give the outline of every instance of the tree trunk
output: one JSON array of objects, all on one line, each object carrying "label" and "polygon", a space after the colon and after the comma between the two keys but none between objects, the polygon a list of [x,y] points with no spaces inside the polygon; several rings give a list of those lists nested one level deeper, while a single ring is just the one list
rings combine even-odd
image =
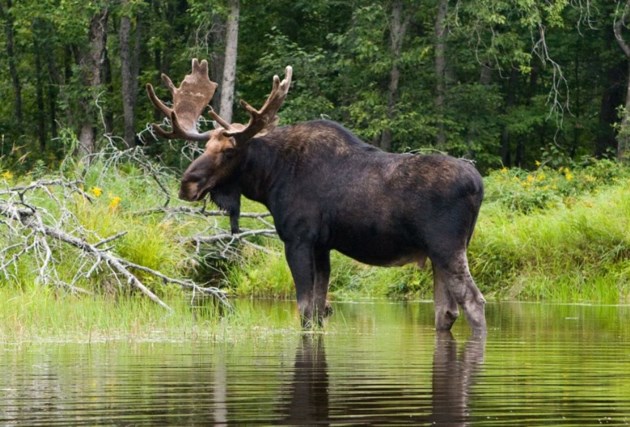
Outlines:
[{"label": "tree trunk", "polygon": [[[511,167],[513,159],[511,149],[511,136],[507,124],[503,124],[501,135],[501,150],[500,148],[502,165],[506,167]],[[512,69],[507,82],[507,88],[504,89],[505,95],[505,110],[509,111],[515,103],[517,82],[518,80],[518,70]]]},{"label": "tree trunk", "polygon": [[[394,118],[396,109],[396,104],[398,96],[398,91],[400,76],[400,72],[398,68],[398,63],[401,53],[403,40],[410,20],[410,15],[408,12],[403,19],[403,0],[394,0],[392,6],[392,10],[390,22],[390,49],[392,57],[392,67],[390,71],[390,75],[387,98],[387,118],[390,125]],[[380,148],[386,151],[391,151],[392,145],[392,129],[388,127],[381,133]]]},{"label": "tree trunk", "polygon": [[[50,129],[50,136],[52,140],[58,137],[58,127],[56,114],[57,112],[57,100],[61,79],[56,61],[55,51],[49,38],[44,45],[43,55],[45,55],[48,80],[47,83],[48,120],[48,124]],[[54,31],[51,24],[47,22],[46,29],[49,33]]]},{"label": "tree trunk", "polygon": [[16,120],[16,127],[21,133],[23,119],[22,92],[21,82],[17,68],[17,64],[15,50],[13,19],[9,10],[12,8],[12,1],[8,0],[6,10],[3,3],[0,3],[0,17],[4,22],[6,41],[6,50],[9,68],[14,94],[14,108]]},{"label": "tree trunk", "polygon": [[446,92],[446,72],[447,64],[446,51],[447,43],[446,45],[447,31],[446,20],[448,9],[448,0],[439,0],[438,5],[438,9],[435,24],[435,58],[436,90],[434,103],[436,111],[437,125],[436,146],[444,146],[446,141],[444,125],[444,111]]},{"label": "tree trunk", "polygon": [[617,148],[617,140],[614,125],[618,120],[618,116],[617,107],[623,103],[623,95],[624,91],[622,87],[626,68],[625,61],[620,61],[607,69],[605,80],[603,78],[604,88],[601,94],[600,107],[599,109],[597,134],[594,153],[597,158],[609,156],[611,152],[615,152]]},{"label": "tree trunk", "polygon": [[621,160],[625,158],[627,152],[630,147],[630,47],[625,41],[622,34],[622,30],[627,24],[626,20],[630,11],[630,0],[627,0],[623,9],[622,15],[615,20],[614,25],[614,32],[617,42],[624,53],[628,63],[626,87],[626,95],[623,114],[619,131],[617,135],[617,158]]},{"label": "tree trunk", "polygon": [[107,23],[109,14],[108,9],[104,8],[91,18],[89,33],[89,39],[87,47],[81,54],[81,63],[85,87],[88,94],[82,101],[83,107],[86,114],[80,127],[79,134],[79,156],[82,157],[96,152],[96,117],[90,113],[94,108],[96,92],[104,80],[106,60]]},{"label": "tree trunk", "polygon": [[[135,146],[135,108],[137,99],[138,63],[137,56],[138,58],[137,34],[133,47],[131,42],[132,30],[131,17],[126,15],[121,17],[120,23],[119,34],[121,69],[121,78],[124,128],[123,137],[128,147]],[[128,5],[129,0],[123,0],[122,6]],[[138,34],[138,27],[136,31]]]},{"label": "tree trunk", "polygon": [[44,88],[43,69],[41,48],[37,36],[37,30],[33,29],[36,36],[35,38],[34,47],[36,82],[36,98],[37,112],[36,116],[37,124],[37,130],[40,147],[40,153],[43,153],[46,148],[47,137],[46,124],[46,116],[44,94]]},{"label": "tree trunk", "polygon": [[240,9],[239,0],[229,0],[229,15],[227,19],[226,36],[225,56],[221,89],[221,93],[220,116],[228,122],[232,122],[236,68],[236,64],[238,44],[239,20]]}]

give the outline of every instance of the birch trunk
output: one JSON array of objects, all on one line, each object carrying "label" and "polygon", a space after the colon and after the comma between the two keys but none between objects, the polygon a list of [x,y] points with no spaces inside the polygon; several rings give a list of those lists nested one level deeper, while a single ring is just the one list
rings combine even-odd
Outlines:
[{"label": "birch trunk", "polygon": [[220,116],[228,122],[232,122],[236,68],[238,45],[239,20],[240,10],[239,0],[229,0],[229,15],[227,21],[225,54],[222,83],[221,88]]}]

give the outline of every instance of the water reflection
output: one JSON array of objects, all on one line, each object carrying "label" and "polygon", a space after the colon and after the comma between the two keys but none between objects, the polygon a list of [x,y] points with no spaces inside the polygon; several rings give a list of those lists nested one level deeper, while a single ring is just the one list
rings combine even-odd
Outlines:
[{"label": "water reflection", "polygon": [[304,424],[326,424],[329,416],[328,371],[324,346],[324,336],[320,334],[303,334],[297,347],[294,365],[294,371],[292,380],[289,386],[290,392],[290,402],[287,408],[281,412],[287,415],[280,423],[289,425]]},{"label": "water reflection", "polygon": [[[514,426],[630,424],[630,307],[557,306],[536,304],[490,305],[487,318],[493,326],[486,340],[455,338],[449,334],[435,334],[431,307],[393,304],[355,304],[338,307],[337,315],[323,334],[302,334],[295,330],[278,330],[275,335],[226,343],[197,340],[173,342],[112,342],[90,345],[76,344],[0,345],[0,425],[95,425],[104,423],[122,425],[410,425],[507,425]],[[292,323],[293,304],[286,307],[287,324]],[[467,332],[465,325],[454,331],[455,337]],[[282,310],[278,302],[271,309]]]},{"label": "water reflection", "polygon": [[[485,337],[470,337],[459,353],[457,341],[450,332],[437,333],[433,355],[431,405],[428,409],[427,394],[410,392],[405,383],[394,384],[389,380],[378,378],[378,369],[373,370],[372,386],[366,388],[360,381],[331,389],[325,350],[325,336],[321,334],[303,334],[297,346],[292,379],[287,386],[286,402],[278,411],[285,415],[278,423],[290,425],[328,425],[332,423],[357,421],[362,424],[383,423],[430,423],[441,425],[464,426],[470,424],[469,400],[476,375],[484,359]],[[396,414],[396,404],[407,409]],[[330,399],[335,401],[334,408],[330,407]],[[371,411],[364,406],[372,403]],[[352,402],[361,402],[357,406]]]},{"label": "water reflection", "polygon": [[484,359],[485,349],[485,337],[472,337],[468,340],[460,354],[458,354],[456,341],[450,332],[441,332],[436,334],[436,343],[433,360],[433,370],[432,380],[433,384],[431,421],[441,425],[464,426],[470,424],[470,392],[475,380],[477,372]]}]

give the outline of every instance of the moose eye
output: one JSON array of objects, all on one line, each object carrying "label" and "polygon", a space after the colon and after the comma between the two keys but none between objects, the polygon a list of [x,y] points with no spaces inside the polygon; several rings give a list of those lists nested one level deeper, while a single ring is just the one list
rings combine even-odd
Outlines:
[{"label": "moose eye", "polygon": [[233,158],[236,153],[236,150],[233,148],[228,148],[223,151],[223,156],[228,159],[229,159]]}]

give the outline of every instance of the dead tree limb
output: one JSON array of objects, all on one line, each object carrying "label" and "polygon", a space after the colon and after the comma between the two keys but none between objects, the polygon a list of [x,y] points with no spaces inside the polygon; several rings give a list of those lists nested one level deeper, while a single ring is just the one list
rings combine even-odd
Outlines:
[{"label": "dead tree limb", "polygon": [[37,212],[30,208],[20,208],[4,203],[0,203],[0,214],[7,217],[20,222],[25,226],[34,230],[39,233],[69,244],[94,257],[99,261],[104,261],[115,271],[127,279],[127,283],[135,287],[152,300],[169,311],[173,310],[150,290],[136,277],[126,268],[120,258],[114,255],[108,251],[104,251],[82,239],[73,236],[61,230],[55,229],[45,225]]}]

